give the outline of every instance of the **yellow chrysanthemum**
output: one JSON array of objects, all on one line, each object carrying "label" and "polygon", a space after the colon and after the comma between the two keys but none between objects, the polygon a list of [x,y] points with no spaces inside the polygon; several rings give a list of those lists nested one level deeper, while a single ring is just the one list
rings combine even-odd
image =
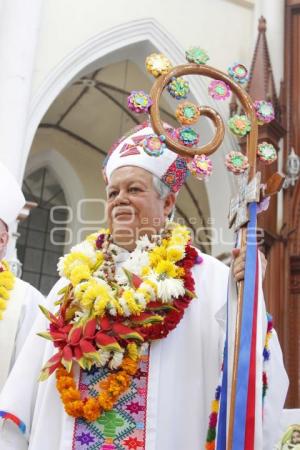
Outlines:
[{"label": "yellow chrysanthemum", "polygon": [[6,309],[7,305],[7,301],[2,298],[0,298],[0,310],[2,310]]},{"label": "yellow chrysanthemum", "polygon": [[150,252],[149,257],[150,264],[153,266],[156,266],[161,260],[166,258],[167,254],[166,248],[164,247],[160,247],[160,246],[155,248]]},{"label": "yellow chrysanthemum", "polygon": [[6,300],[9,299],[9,292],[5,287],[1,286],[0,287],[0,297],[1,297]]},{"label": "yellow chrysanthemum", "polygon": [[91,272],[89,267],[85,264],[81,264],[83,265],[76,266],[71,272],[70,276],[70,280],[72,284],[74,287],[81,283],[81,282],[89,280],[91,276]]},{"label": "yellow chrysanthemum", "polygon": [[139,356],[137,344],[132,342],[127,345],[128,356],[133,360],[136,361],[138,358]]},{"label": "yellow chrysanthemum", "polygon": [[116,310],[117,314],[123,316],[124,314],[124,312],[118,301],[114,298],[112,297],[110,300],[110,306]]},{"label": "yellow chrysanthemum", "polygon": [[107,288],[103,285],[96,283],[91,283],[82,296],[81,303],[83,307],[88,308],[93,311],[95,315],[99,316],[103,315],[105,309],[111,298],[111,296]]},{"label": "yellow chrysanthemum", "polygon": [[149,266],[144,266],[141,268],[141,272],[140,272],[142,277],[144,277],[148,275],[149,275],[151,270]]},{"label": "yellow chrysanthemum", "polygon": [[165,275],[171,278],[172,278],[176,277],[177,273],[177,268],[173,262],[168,260],[163,260],[159,262],[155,269],[156,273],[157,273],[160,275]]},{"label": "yellow chrysanthemum", "polygon": [[183,246],[179,245],[172,245],[167,248],[167,257],[170,261],[175,262],[180,261],[184,256],[184,250]]},{"label": "yellow chrysanthemum", "polygon": [[131,313],[132,314],[140,314],[140,312],[144,309],[135,301],[134,296],[132,292],[128,290],[125,290],[122,295],[122,296],[126,302]]},{"label": "yellow chrysanthemum", "polygon": [[13,288],[14,284],[14,280],[15,280],[14,276],[11,272],[5,271],[0,273],[0,286],[2,286],[6,289],[10,290]]},{"label": "yellow chrysanthemum", "polygon": [[102,264],[104,260],[104,254],[102,252],[98,251],[96,254],[96,262],[94,266],[93,265],[93,270],[97,270]]},{"label": "yellow chrysanthemum", "polygon": [[75,268],[76,267],[84,264],[91,268],[92,268],[93,264],[89,257],[79,252],[73,252],[69,254],[64,258],[63,270],[66,277],[69,278],[71,273]]}]

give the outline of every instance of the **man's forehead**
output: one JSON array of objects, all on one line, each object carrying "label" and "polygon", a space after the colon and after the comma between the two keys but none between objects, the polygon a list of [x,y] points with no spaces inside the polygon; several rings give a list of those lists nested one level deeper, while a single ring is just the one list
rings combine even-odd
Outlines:
[{"label": "man's forehead", "polygon": [[111,175],[110,180],[108,184],[108,186],[121,182],[125,182],[138,181],[136,180],[142,181],[147,183],[152,181],[152,175],[149,171],[144,169],[140,167],[132,166],[124,166],[114,170]]}]

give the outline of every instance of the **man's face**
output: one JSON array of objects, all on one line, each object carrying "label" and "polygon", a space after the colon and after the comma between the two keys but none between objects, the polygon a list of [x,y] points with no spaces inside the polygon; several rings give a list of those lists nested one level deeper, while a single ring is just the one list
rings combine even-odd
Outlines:
[{"label": "man's face", "polygon": [[296,430],[294,430],[292,434],[291,441],[292,444],[300,444],[300,432]]},{"label": "man's face", "polygon": [[108,224],[112,234],[114,242],[129,250],[134,249],[136,240],[143,235],[150,236],[158,231],[164,224],[166,218],[171,211],[175,201],[175,194],[170,194],[164,199],[160,199],[153,185],[153,179],[152,174],[142,168],[131,166],[127,166],[116,169],[112,174],[107,190],[107,210]]},{"label": "man's face", "polygon": [[3,259],[6,253],[9,236],[6,225],[5,225],[1,219],[0,220],[0,260]]}]

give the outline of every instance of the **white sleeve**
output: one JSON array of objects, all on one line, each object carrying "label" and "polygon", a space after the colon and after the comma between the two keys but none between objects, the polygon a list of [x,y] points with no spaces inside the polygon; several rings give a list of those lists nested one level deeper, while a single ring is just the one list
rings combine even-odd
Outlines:
[{"label": "white sleeve", "polygon": [[28,450],[28,443],[24,435],[20,433],[16,433],[16,425],[9,421],[4,423],[0,423],[0,448],[4,450]]},{"label": "white sleeve", "polygon": [[264,446],[263,450],[268,450],[272,449],[280,437],[281,428],[280,423],[283,411],[284,404],[289,384],[288,377],[283,362],[282,353],[276,331],[273,330],[269,345],[270,351],[270,359],[267,363],[266,369],[268,380],[268,388],[265,399],[263,427],[264,437]]},{"label": "white sleeve", "polygon": [[36,289],[32,286],[26,283],[27,287],[25,291],[25,296],[22,307],[15,341],[15,345],[13,354],[11,360],[11,367],[12,367],[21,350],[28,335],[34,323],[39,311],[38,305],[45,304],[45,297]]},{"label": "white sleeve", "polygon": [[[43,362],[46,344],[46,340],[39,337],[36,333],[45,330],[48,324],[42,313],[38,310],[37,317],[21,350],[15,363],[3,388],[0,395],[0,410],[14,415],[21,421],[26,432],[23,435],[20,430],[14,423],[9,420],[0,420],[0,450],[20,450],[27,449],[31,431],[32,419],[36,405],[36,399],[38,387],[38,378]],[[50,293],[46,302],[44,301],[45,306],[49,309],[53,309],[54,303],[57,299],[57,292],[67,283],[61,279],[54,287]]]}]

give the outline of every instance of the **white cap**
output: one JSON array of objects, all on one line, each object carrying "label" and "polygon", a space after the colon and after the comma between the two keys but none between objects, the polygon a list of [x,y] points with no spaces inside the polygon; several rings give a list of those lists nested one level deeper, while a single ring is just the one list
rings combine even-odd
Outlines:
[{"label": "white cap", "polygon": [[13,223],[17,218],[22,209],[26,202],[25,198],[17,181],[10,171],[7,168],[4,164],[0,162],[0,193],[1,191],[0,200],[0,218],[7,226]]},{"label": "white cap", "polygon": [[[149,147],[151,147],[150,139],[155,136],[157,140],[153,143],[159,145],[156,135],[148,122],[137,126],[126,135],[116,142],[110,150],[104,164],[104,176],[109,183],[112,172],[118,168],[125,166],[136,166],[144,169],[157,176],[169,187],[172,192],[178,192],[189,173],[186,160],[172,151],[165,147],[162,153],[158,156],[152,156],[145,151],[145,143],[149,142]],[[170,132],[171,128],[166,125],[166,132]],[[150,148],[148,153],[153,153]]]}]

